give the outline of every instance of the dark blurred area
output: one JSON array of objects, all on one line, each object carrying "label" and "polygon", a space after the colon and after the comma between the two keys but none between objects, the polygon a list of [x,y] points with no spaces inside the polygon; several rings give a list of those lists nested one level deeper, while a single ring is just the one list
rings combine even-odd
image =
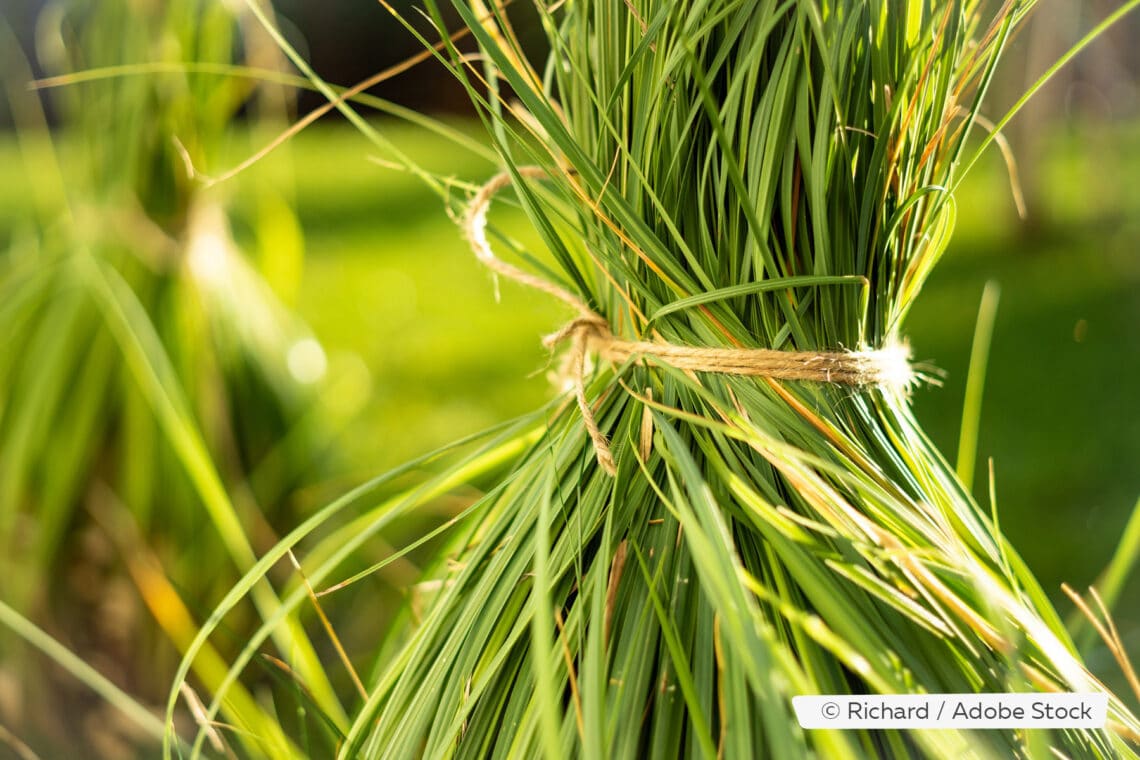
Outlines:
[{"label": "dark blurred area", "polygon": [[[273,5],[284,33],[327,82],[349,86],[422,52],[422,44],[376,0],[277,0]],[[1113,28],[1060,73],[1054,83],[1033,100],[1020,122],[1030,132],[1046,116],[1065,119],[1083,116],[1099,119],[1123,119],[1136,116],[1140,107],[1140,44],[1140,18],[1134,15]],[[1006,55],[1018,61],[1000,68],[997,97],[1004,102],[1021,90],[1078,40],[1080,35],[1121,6],[1119,2],[1100,0],[1039,0],[1032,21],[1019,32]],[[373,88],[374,94],[429,113],[469,113],[471,108],[462,87],[436,63],[428,61]],[[5,0],[2,11],[38,77],[46,74],[35,51],[46,43],[52,32],[50,25],[53,3],[42,0]],[[530,58],[543,59],[543,36],[536,32],[534,12],[528,4],[516,4],[507,8]],[[390,4],[405,18],[420,20],[419,32],[432,42],[438,38],[419,3],[395,0]],[[320,104],[321,96],[306,92],[299,101],[305,110]],[[449,3],[443,3],[444,16],[451,29],[460,27]],[[0,103],[0,127],[10,127],[10,116]],[[458,41],[459,48],[471,48],[469,40]],[[225,0],[230,5],[240,5],[242,0]]]},{"label": "dark blurred area", "polygon": [[[321,3],[308,0],[278,0],[272,4],[283,33],[326,82],[348,87],[424,52],[422,43],[380,3],[375,0],[330,0]],[[471,114],[470,100],[461,85],[435,60],[427,60],[369,90],[372,94],[423,112],[435,114]],[[62,73],[44,70],[42,50],[52,44],[59,4],[43,0],[4,0],[1,13],[14,32],[37,78]],[[508,12],[530,57],[540,60],[545,56],[544,37],[536,27],[533,7],[517,3]],[[405,18],[419,22],[417,31],[432,42],[440,40],[419,4],[403,0],[393,0],[392,7]],[[303,113],[325,102],[318,93],[306,92],[299,95],[299,108]],[[457,15],[444,2],[442,10],[449,30],[460,28]],[[6,101],[0,98],[0,129],[11,128],[11,118]],[[455,43],[460,50],[474,50],[470,39],[457,39]],[[225,0],[226,4],[240,7],[242,0]],[[223,0],[203,0],[205,4]]]}]

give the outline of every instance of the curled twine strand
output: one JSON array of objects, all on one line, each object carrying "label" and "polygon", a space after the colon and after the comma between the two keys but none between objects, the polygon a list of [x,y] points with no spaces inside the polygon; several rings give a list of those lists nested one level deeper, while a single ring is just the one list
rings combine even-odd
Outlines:
[{"label": "curled twine strand", "polygon": [[[909,350],[904,343],[895,342],[875,350],[824,352],[791,351],[757,348],[689,347],[662,342],[630,341],[614,335],[606,319],[592,310],[581,298],[546,279],[508,264],[495,256],[486,235],[487,215],[493,196],[514,182],[511,172],[501,172],[480,187],[468,205],[463,224],[464,232],[478,260],[492,272],[555,297],[572,307],[579,315],[559,330],[543,339],[544,345],[551,349],[569,339],[571,347],[567,365],[577,403],[600,465],[611,476],[617,471],[608,439],[599,427],[585,391],[586,355],[592,351],[602,358],[620,364],[632,359],[654,358],[677,369],[694,371],[789,380],[802,380],[856,386],[875,386],[906,389],[919,379],[909,361]],[[529,179],[548,179],[549,173],[541,167],[523,166],[516,169],[518,176]]]}]

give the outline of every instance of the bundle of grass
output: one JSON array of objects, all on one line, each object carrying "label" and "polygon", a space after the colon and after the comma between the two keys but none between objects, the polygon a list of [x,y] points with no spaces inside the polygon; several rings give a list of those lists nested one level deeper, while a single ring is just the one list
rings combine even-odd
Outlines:
[{"label": "bundle of grass", "polygon": [[[279,272],[299,263],[300,244],[283,185],[250,184],[240,204],[189,176],[185,160],[216,156],[235,135],[233,121],[240,109],[283,117],[284,93],[279,87],[186,72],[187,61],[231,67],[235,49],[243,47],[253,63],[274,66],[280,54],[224,6],[187,0],[153,5],[122,2],[57,4],[43,13],[41,64],[67,82],[76,71],[115,66],[114,76],[53,90],[56,125],[49,129],[18,47],[4,36],[4,75],[26,164],[5,175],[25,190],[23,210],[0,253],[0,614],[0,679],[5,685],[0,720],[47,754],[120,755],[138,736],[109,705],[10,638],[10,625],[42,649],[54,646],[28,619],[50,628],[66,648],[97,668],[98,674],[73,658],[62,663],[100,689],[116,684],[147,704],[164,694],[172,668],[195,632],[194,619],[210,607],[294,516],[292,492],[315,478],[330,441],[325,419],[314,425],[321,349],[236,245],[233,225],[244,225],[247,240],[265,243]],[[276,611],[276,598],[264,587],[254,602],[265,617]],[[309,652],[303,637],[281,633],[285,647]],[[165,67],[162,74],[128,76],[139,63]],[[125,695],[103,690],[121,707]]]},{"label": "bundle of grass", "polygon": [[[503,155],[509,181],[561,270],[530,274],[581,303],[571,338],[570,384],[581,382],[584,355],[600,358],[578,400],[551,419],[548,431],[486,500],[471,532],[456,541],[439,598],[377,682],[346,746],[367,756],[514,754],[628,756],[685,754],[728,757],[1014,755],[1054,748],[1068,756],[1119,756],[1129,750],[1106,732],[949,734],[800,732],[788,708],[793,694],[1010,691],[1034,689],[1096,690],[1043,593],[918,428],[905,400],[913,372],[898,346],[905,314],[950,236],[960,157],[998,54],[1028,4],[1008,3],[991,20],[977,3],[771,3],[725,1],[704,3],[569,3],[557,14],[538,7],[553,52],[541,75],[529,70],[503,14],[455,4],[486,55],[482,76],[449,48]],[[749,373],[724,367],[732,348],[779,351],[810,380],[771,368]],[[852,380],[828,369],[848,348],[877,366]],[[499,273],[481,233],[486,194],[476,198],[467,222],[475,247]],[[1112,719],[1134,733],[1136,720],[1114,703]],[[500,81],[510,86],[522,107],[495,97]],[[753,368],[765,353],[744,351],[739,363]]]},{"label": "bundle of grass", "polygon": [[[353,720],[327,728],[339,757],[836,757],[1131,757],[1140,722],[1112,697],[1109,731],[803,731],[791,713],[794,695],[1103,690],[1084,666],[1046,595],[915,422],[906,395],[919,376],[902,346],[905,315],[948,242],[968,136],[1000,52],[1029,5],[1008,1],[991,18],[977,2],[775,2],[748,0],[585,2],[534,4],[552,51],[542,72],[531,69],[501,8],[454,4],[483,53],[473,59],[442,34],[439,57],[466,84],[503,160],[504,171],[473,196],[462,220],[472,247],[492,272],[537,288],[573,307],[572,321],[548,342],[566,346],[566,398],[535,428],[509,428],[455,468],[374,508],[313,546],[304,563],[314,585],[329,577],[353,550],[398,513],[510,459],[498,481],[460,517],[430,582],[417,589],[423,610],[384,647]],[[509,265],[495,252],[511,240],[487,234],[491,198],[510,187],[552,254]],[[218,620],[269,566],[338,511],[365,503],[382,487],[375,484],[314,516],[269,553],[214,617]],[[272,629],[267,625],[230,669],[232,682]],[[204,714],[210,719],[226,701],[222,689]],[[442,33],[443,13],[431,2],[428,14]],[[300,587],[286,604],[305,603]]]}]

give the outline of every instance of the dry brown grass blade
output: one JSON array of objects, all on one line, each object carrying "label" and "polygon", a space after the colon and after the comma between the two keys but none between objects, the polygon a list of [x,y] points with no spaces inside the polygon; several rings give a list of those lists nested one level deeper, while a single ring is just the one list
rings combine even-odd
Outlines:
[{"label": "dry brown grass blade", "polygon": [[976,113],[973,121],[993,135],[994,142],[998,148],[1006,168],[1009,179],[1011,192],[1019,218],[1026,219],[1028,214],[1019,174],[1016,158],[1007,139],[991,120]]},{"label": "dry brown grass blade", "polygon": [[200,180],[208,187],[229,180],[254,165],[319,119],[357,95],[406,71],[418,64],[430,58],[450,42],[454,42],[469,34],[469,30],[465,28],[453,33],[447,42],[440,41],[434,49],[426,49],[357,83],[340,94],[336,99],[327,101],[311,111],[272,140],[268,144],[234,167],[215,177],[211,177],[193,169],[193,177]]},{"label": "dry brown grass blade", "polygon": [[561,611],[556,610],[554,616],[559,639],[562,646],[563,657],[566,664],[571,697],[575,710],[576,727],[580,738],[585,741],[585,730],[581,696],[578,684],[578,680],[574,664],[574,657],[565,635],[564,624]]},{"label": "dry brown grass blade", "polygon": [[1088,589],[1100,613],[1099,618],[1081,596],[1067,584],[1062,584],[1062,590],[1090,622],[1116,661],[1137,699],[1140,700],[1140,681],[1109,611],[1094,587]]},{"label": "dry brown grass blade", "polygon": [[228,757],[235,757],[234,753],[224,741],[217,729],[220,724],[212,722],[207,719],[205,706],[194,690],[188,683],[182,683],[180,690],[195,722],[200,726],[211,746],[215,751],[224,753]]},{"label": "dry brown grass blade", "polygon": [[369,696],[367,691],[363,684],[332,625],[322,607],[317,595],[293,552],[289,550],[287,555],[302,581],[312,604],[338,655],[345,667],[356,689],[362,700],[367,701]]},{"label": "dry brown grass blade", "polygon": [[611,563],[605,601],[604,633],[603,638],[606,642],[609,642],[614,609],[618,589],[624,568],[627,554],[627,540],[623,539],[618,545]]}]

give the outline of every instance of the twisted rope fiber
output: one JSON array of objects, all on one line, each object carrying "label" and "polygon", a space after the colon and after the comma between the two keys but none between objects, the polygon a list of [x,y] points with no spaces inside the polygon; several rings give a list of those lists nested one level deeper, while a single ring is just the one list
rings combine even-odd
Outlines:
[{"label": "twisted rope fiber", "polygon": [[[759,348],[729,348],[684,346],[669,343],[627,340],[613,334],[606,319],[592,310],[581,298],[544,278],[517,268],[495,256],[486,235],[487,214],[494,196],[513,183],[512,173],[504,171],[496,175],[480,187],[468,205],[463,223],[464,232],[478,260],[492,272],[545,293],[571,306],[579,315],[556,332],[544,338],[544,345],[551,349],[565,341],[570,341],[568,367],[576,401],[594,448],[599,465],[611,476],[617,472],[608,439],[599,427],[585,391],[586,356],[591,352],[604,359],[618,364],[650,357],[681,370],[788,380],[802,380],[842,385],[905,388],[916,380],[905,344],[893,343],[876,350],[820,352],[790,351]],[[548,171],[536,165],[516,168],[519,177],[530,179],[548,179]]]}]

